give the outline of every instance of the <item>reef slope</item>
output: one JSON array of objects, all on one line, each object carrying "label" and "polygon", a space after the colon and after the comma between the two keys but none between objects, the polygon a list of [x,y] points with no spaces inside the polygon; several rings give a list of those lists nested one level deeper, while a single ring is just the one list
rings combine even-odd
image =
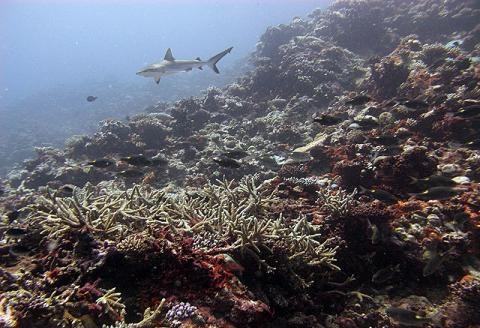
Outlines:
[{"label": "reef slope", "polygon": [[334,328],[419,326],[457,328],[480,327],[480,262],[479,258],[480,204],[480,84],[480,6],[477,1],[338,1],[325,11],[315,11],[305,20],[296,18],[289,24],[267,29],[252,56],[253,71],[224,89],[210,88],[201,96],[166,104],[158,104],[127,121],[105,120],[94,135],[72,137],[64,149],[37,148],[38,157],[28,161],[2,181],[0,200],[3,222],[0,228],[0,327],[323,327]]}]

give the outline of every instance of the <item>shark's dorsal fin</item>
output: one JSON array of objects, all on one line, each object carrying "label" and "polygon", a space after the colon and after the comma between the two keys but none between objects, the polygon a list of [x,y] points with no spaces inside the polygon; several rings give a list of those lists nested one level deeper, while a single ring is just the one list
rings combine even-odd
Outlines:
[{"label": "shark's dorsal fin", "polygon": [[197,61],[201,61],[200,57],[197,57],[196,59]]},{"label": "shark's dorsal fin", "polygon": [[168,48],[165,55],[164,60],[171,61],[175,61],[175,59],[172,54],[172,52],[170,48]]},{"label": "shark's dorsal fin", "polygon": [[154,77],[154,82],[155,80],[156,84],[159,84],[161,78],[159,77],[161,76],[156,76],[158,77]]}]

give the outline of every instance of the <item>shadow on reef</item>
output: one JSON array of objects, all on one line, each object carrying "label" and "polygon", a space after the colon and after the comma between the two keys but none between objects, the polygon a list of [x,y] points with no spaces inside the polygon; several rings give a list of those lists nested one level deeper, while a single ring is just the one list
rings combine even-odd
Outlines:
[{"label": "shadow on reef", "polygon": [[255,69],[224,89],[210,88],[201,96],[156,106],[124,122],[114,120],[104,121],[95,135],[73,137],[64,150],[38,148],[38,156],[0,182],[2,218],[0,229],[0,324],[7,327],[311,327],[342,328],[414,326],[456,328],[475,327],[480,321],[480,214],[480,162],[478,130],[480,119],[479,5],[474,1],[337,1],[326,11],[314,11],[307,20],[296,18],[289,24],[267,29],[252,57]]}]

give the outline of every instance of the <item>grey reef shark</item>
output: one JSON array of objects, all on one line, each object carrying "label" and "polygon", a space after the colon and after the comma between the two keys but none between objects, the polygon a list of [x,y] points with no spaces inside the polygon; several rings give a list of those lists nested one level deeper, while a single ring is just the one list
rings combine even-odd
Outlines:
[{"label": "grey reef shark", "polygon": [[209,66],[215,73],[219,74],[219,71],[216,65],[217,62],[227,54],[230,53],[233,48],[233,46],[215,55],[209,59],[205,61],[201,60],[198,56],[195,60],[177,60],[173,57],[171,49],[169,47],[163,60],[157,63],[152,64],[142,69],[135,74],[147,77],[153,77],[156,83],[158,84],[162,76],[167,75],[174,74],[179,72],[190,71],[195,68],[202,69],[203,66]]}]

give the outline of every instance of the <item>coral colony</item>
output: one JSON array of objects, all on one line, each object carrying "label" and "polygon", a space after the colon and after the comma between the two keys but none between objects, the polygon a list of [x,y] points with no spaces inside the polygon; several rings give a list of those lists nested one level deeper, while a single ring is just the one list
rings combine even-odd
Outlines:
[{"label": "coral colony", "polygon": [[65,149],[37,148],[37,155],[0,181],[0,327],[120,327],[143,328],[168,327],[302,327],[349,328],[409,326],[459,328],[480,327],[480,45],[480,8],[477,1],[389,0],[354,1],[341,0],[324,11],[317,10],[306,19],[295,18],[290,24],[267,29],[251,58],[254,65],[249,73],[224,89],[210,88],[201,96],[156,106],[166,111],[141,114],[126,121],[105,120],[94,135],[71,137]]}]

